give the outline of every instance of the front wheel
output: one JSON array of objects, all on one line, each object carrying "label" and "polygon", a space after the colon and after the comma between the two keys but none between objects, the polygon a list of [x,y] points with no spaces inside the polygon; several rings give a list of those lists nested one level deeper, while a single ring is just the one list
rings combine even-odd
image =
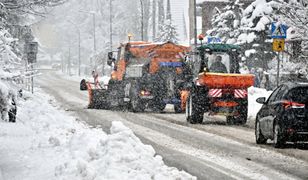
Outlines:
[{"label": "front wheel", "polygon": [[194,100],[193,96],[191,95],[189,95],[188,99],[187,97],[186,108],[186,118],[187,122],[192,123],[190,124],[202,123],[203,119],[203,114],[204,114],[200,107],[199,108],[197,104]]},{"label": "front wheel", "polygon": [[273,146],[276,148],[282,148],[285,144],[285,139],[281,126],[277,123],[279,122],[275,122],[273,132],[274,139],[273,140]]}]

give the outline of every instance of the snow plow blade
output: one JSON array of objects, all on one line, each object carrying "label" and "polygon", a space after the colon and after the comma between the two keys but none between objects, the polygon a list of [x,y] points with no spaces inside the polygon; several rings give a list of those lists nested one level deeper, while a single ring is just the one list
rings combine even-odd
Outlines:
[{"label": "snow plow blade", "polygon": [[200,85],[205,86],[206,86],[209,88],[227,88],[240,89],[244,89],[254,85],[254,75],[250,74],[234,74],[216,73],[212,73],[206,72],[208,73],[200,73],[198,77],[198,81]]}]

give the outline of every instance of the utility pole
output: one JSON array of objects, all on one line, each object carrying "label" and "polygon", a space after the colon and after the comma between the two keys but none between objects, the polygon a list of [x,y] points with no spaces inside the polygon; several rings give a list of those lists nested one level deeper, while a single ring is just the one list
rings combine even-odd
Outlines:
[{"label": "utility pole", "polygon": [[78,35],[78,74],[80,77],[81,73],[81,39],[80,28],[76,25],[78,24],[73,23],[72,21],[68,20],[68,22],[69,22],[76,28]]},{"label": "utility pole", "polygon": [[198,47],[197,46],[197,6],[196,8],[197,4],[196,6],[196,0],[192,0],[194,1],[193,4],[194,8],[193,6],[194,10],[194,48]]},{"label": "utility pole", "polygon": [[153,32],[152,36],[152,40],[153,42],[156,38],[156,8],[157,4],[156,0],[153,0],[152,9],[152,21],[153,27],[152,34]]},{"label": "utility pole", "polygon": [[109,4],[110,8],[109,11],[110,9],[110,52],[112,52],[113,40],[112,33],[113,29],[112,22],[112,0],[110,0],[110,6]]},{"label": "utility pole", "polygon": [[144,10],[143,5],[143,0],[140,0],[141,12],[141,39],[143,42],[144,38],[143,34],[144,32],[143,33],[144,26],[143,28],[144,25],[143,18],[144,20],[143,15],[144,17],[144,12],[143,8]]}]

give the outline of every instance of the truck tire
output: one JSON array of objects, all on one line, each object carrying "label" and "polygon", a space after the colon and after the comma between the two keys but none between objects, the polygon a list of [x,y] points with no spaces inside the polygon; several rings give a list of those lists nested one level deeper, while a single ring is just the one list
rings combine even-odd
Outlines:
[{"label": "truck tire", "polygon": [[227,115],[226,120],[227,125],[231,125],[235,124],[235,117],[233,116],[228,116]]},{"label": "truck tire", "polygon": [[203,121],[203,116],[204,112],[202,110],[198,105],[196,102],[196,100],[195,96],[191,94],[187,99],[186,106],[186,118],[187,122],[192,123],[190,124],[202,123]]},{"label": "truck tire", "polygon": [[144,111],[146,107],[145,108],[145,104],[139,96],[139,88],[136,82],[132,82],[131,84],[130,93],[129,92],[130,98],[130,108],[132,112],[142,112]]},{"label": "truck tire", "polygon": [[132,112],[143,112],[145,109],[145,105],[139,97],[132,97],[131,100],[130,107],[132,108],[130,108]]},{"label": "truck tire", "polygon": [[181,107],[181,104],[174,104],[174,109],[175,113],[182,113],[183,111]]},{"label": "truck tire", "polygon": [[166,105],[166,104],[161,97],[156,97],[152,100],[154,101],[149,102],[149,107],[155,112],[161,112],[165,109]]}]

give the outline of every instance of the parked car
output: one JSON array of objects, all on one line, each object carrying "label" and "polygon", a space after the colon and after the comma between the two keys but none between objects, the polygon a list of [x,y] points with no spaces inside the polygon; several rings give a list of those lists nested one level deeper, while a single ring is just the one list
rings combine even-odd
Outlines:
[{"label": "parked car", "polygon": [[274,147],[279,148],[283,147],[287,141],[295,142],[308,140],[308,83],[299,83],[301,82],[293,83],[289,82],[281,85],[275,89],[267,100],[265,97],[261,97],[256,100],[259,103],[263,104],[262,108],[261,108],[256,117],[255,130],[256,144],[265,144],[268,138],[269,139],[273,140]]}]

